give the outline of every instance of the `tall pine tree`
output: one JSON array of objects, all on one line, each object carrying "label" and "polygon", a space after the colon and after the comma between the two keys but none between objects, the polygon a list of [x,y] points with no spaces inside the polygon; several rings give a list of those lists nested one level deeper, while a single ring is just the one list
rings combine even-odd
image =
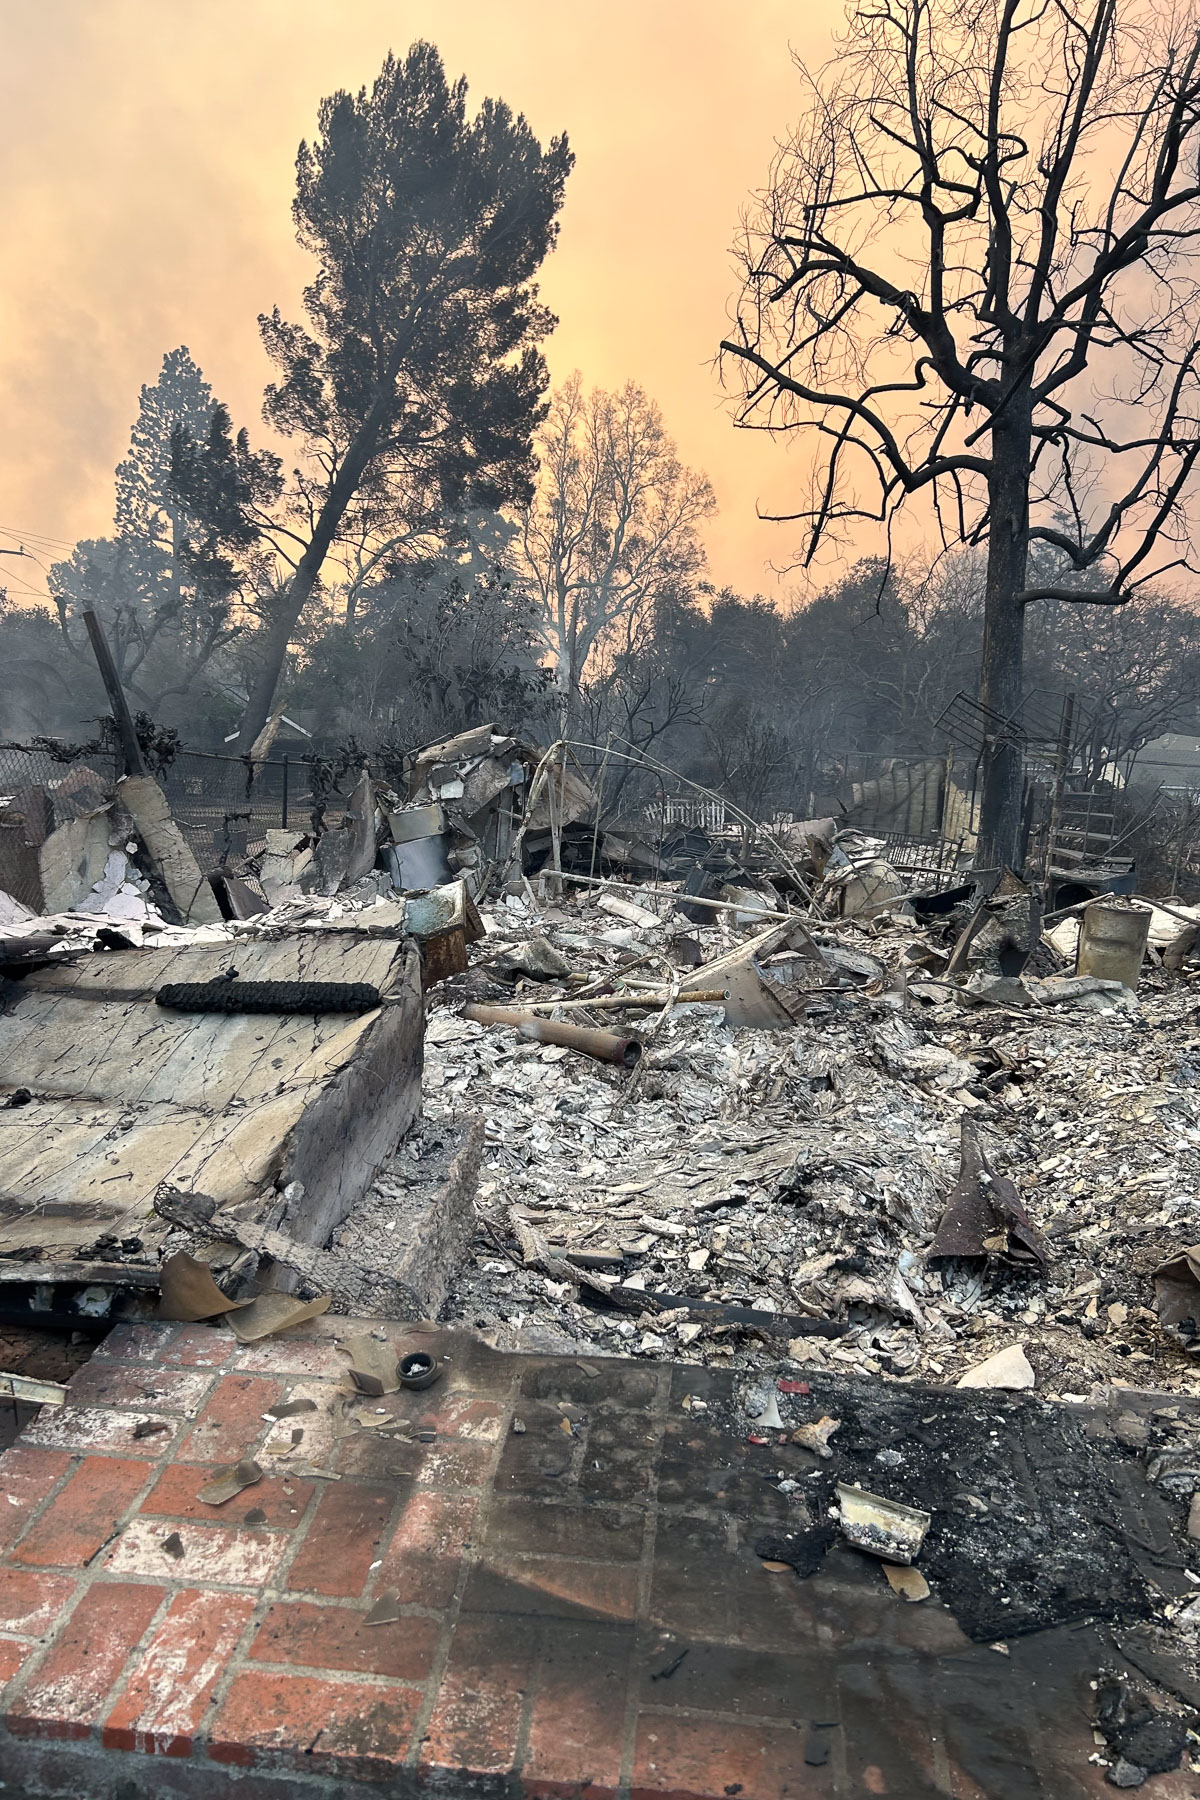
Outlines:
[{"label": "tall pine tree", "polygon": [[[157,382],[142,387],[128,452],[116,468],[114,536],[79,542],[68,560],[51,566],[50,585],[66,640],[84,661],[91,657],[85,639],[73,622],[84,609],[93,608],[103,620],[122,678],[139,704],[156,713],[170,700],[187,695],[215,654],[241,628],[235,604],[246,573],[236,554],[250,548],[257,535],[245,522],[247,511],[279,496],[279,460],[268,453],[251,453],[244,433],[232,436],[229,417],[184,345],[165,354]],[[177,480],[181,453],[187,462],[197,497],[185,499]]]},{"label": "tall pine tree", "polygon": [[[291,571],[259,635],[257,670],[240,732],[239,749],[248,749],[268,716],[290,641],[331,551],[354,544],[359,549],[429,540],[464,513],[528,500],[534,465],[532,435],[541,418],[547,374],[538,345],[555,322],[539,301],[533,277],[554,242],[571,154],[563,137],[542,148],[526,121],[500,101],[486,100],[468,117],[465,80],[449,83],[436,48],[419,42],[400,60],[389,54],[370,91],[337,92],[320,103],[317,139],[299,148],[294,216],[299,242],[316,258],[317,273],[303,296],[308,326],[285,322],[278,310],[260,320],[264,343],[279,375],[265,396],[267,421],[299,444],[303,461],[286,511],[263,536]],[[195,500],[181,465],[180,492]]]}]

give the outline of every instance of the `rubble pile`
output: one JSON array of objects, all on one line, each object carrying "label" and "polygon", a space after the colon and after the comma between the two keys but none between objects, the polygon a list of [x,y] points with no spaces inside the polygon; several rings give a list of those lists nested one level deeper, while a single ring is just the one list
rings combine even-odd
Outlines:
[{"label": "rubble pile", "polygon": [[[1200,1037],[1190,985],[1164,973],[1144,972],[1139,996],[1061,974],[1021,983],[974,973],[963,998],[918,979],[899,992],[897,979],[930,937],[905,917],[812,929],[833,970],[859,972],[830,986],[810,961],[806,1016],[788,1030],[731,1029],[721,1004],[667,1004],[650,1012],[642,1056],[631,1072],[460,1015],[465,994],[543,1005],[579,990],[571,975],[665,986],[683,930],[709,966],[755,932],[723,913],[707,927],[656,915],[667,896],[645,891],[647,925],[619,925],[586,889],[584,898],[537,904],[530,893],[484,910],[470,973],[431,992],[424,1067],[427,1129],[475,1114],[487,1120],[478,1238],[452,1301],[454,1315],[509,1345],[580,1348],[747,1365],[792,1362],[949,1383],[1016,1339],[1047,1395],[1086,1394],[1115,1380],[1145,1387],[1197,1388],[1200,1366],[1162,1330],[1153,1271],[1195,1236],[1200,1145]],[[988,1237],[977,1255],[930,1256],[962,1164],[965,1120],[985,1150],[988,1170],[1010,1182],[1040,1251],[1021,1254],[1018,1229]],[[749,1327],[722,1315],[727,1306],[778,1317]],[[810,1335],[797,1319],[841,1324],[840,1338]],[[986,997],[1025,985],[1025,1006]]]},{"label": "rubble pile", "polygon": [[[43,893],[71,904],[39,913],[0,894],[0,971],[11,977],[96,955],[296,942],[300,969],[326,934],[344,934],[349,956],[375,937],[416,942],[426,1009],[423,1114],[348,1213],[331,1211],[334,1304],[356,1257],[380,1292],[390,1291],[388,1219],[400,1209],[429,1220],[452,1194],[455,1222],[414,1292],[449,1294],[449,1313],[507,1347],[584,1349],[754,1368],[790,1364],[895,1379],[1029,1386],[1048,1397],[1086,1394],[1111,1383],[1190,1390],[1200,1374],[1200,1232],[1194,1218],[1200,1131],[1200,1039],[1191,972],[1200,912],[1173,902],[1108,904],[1103,937],[1080,929],[1080,906],[1043,920],[1038,894],[1008,870],[992,882],[910,892],[880,840],[826,818],[795,822],[780,836],[608,820],[566,749],[544,752],[488,725],[411,754],[397,792],[362,772],[344,809],[304,833],[270,829],[248,865],[200,873],[150,777],[105,783],[87,769],[22,802],[22,854],[37,861]],[[456,1276],[475,1161],[460,1157],[475,1124],[485,1130],[474,1239]],[[251,998],[245,985],[220,995],[230,1015]]]},{"label": "rubble pile", "polygon": [[[602,1356],[694,1365],[675,1372],[667,1439],[752,1488],[762,1579],[809,1579],[839,1545],[876,1560],[899,1603],[935,1598],[977,1644],[1008,1654],[1008,1639],[1085,1620],[1107,1620],[1120,1664],[1097,1669],[1093,1759],[1118,1787],[1179,1767],[1200,1695],[1200,910],[1110,889],[1043,917],[1041,894],[1010,871],[913,888],[888,859],[886,843],[827,819],[794,822],[780,837],[610,820],[562,745],[542,752],[487,726],[410,756],[397,791],[362,772],[341,815],[268,831],[248,858],[202,868],[152,778],[80,779],[20,799],[0,845],[40,912],[0,886],[0,1312],[222,1322],[242,1344],[292,1330],[327,1312],[358,1320],[342,1391],[320,1421],[287,1424],[288,1456],[303,1444],[364,1432],[413,1441],[375,1402],[444,1373],[431,1341],[441,1319],[501,1349],[552,1353],[591,1380]],[[250,1455],[209,1474],[196,1499],[222,1507],[263,1477]],[[65,1404],[66,1391],[0,1374],[13,1396]],[[397,1362],[384,1321],[406,1321],[419,1347]],[[342,1480],[309,1446],[294,1467],[311,1480]],[[555,1431],[589,1427],[586,1409],[562,1403]]]}]

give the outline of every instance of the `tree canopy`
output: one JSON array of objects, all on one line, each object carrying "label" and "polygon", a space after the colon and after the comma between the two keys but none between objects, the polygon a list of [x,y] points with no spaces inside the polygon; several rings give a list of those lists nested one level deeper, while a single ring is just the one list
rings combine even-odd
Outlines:
[{"label": "tree canopy", "polygon": [[232,436],[228,411],[217,399],[185,346],[166,353],[156,382],[142,386],[128,452],[115,469],[114,536],[77,543],[70,557],[51,566],[49,583],[66,642],[83,666],[91,668],[91,653],[76,616],[90,607],[100,615],[121,676],[138,702],[157,712],[189,691],[222,646],[240,629],[235,603],[248,574],[239,559],[257,539],[245,523],[246,509],[279,496],[279,460],[267,452],[252,453],[244,433]]},{"label": "tree canopy", "polygon": [[487,99],[469,116],[465,80],[449,81],[435,47],[417,42],[403,59],[389,54],[371,89],[335,93],[320,103],[317,137],[300,145],[293,215],[299,241],[318,265],[304,296],[306,325],[287,321],[277,309],[259,319],[264,345],[278,374],[266,391],[264,415],[301,453],[282,509],[247,511],[262,540],[292,571],[267,610],[238,747],[247,748],[265,721],[292,634],[332,549],[344,553],[364,579],[381,560],[429,554],[467,511],[527,501],[534,471],[532,435],[541,418],[547,377],[539,343],[555,322],[538,297],[534,275],[554,242],[571,154],[562,136],[543,149],[526,121],[500,100]]}]

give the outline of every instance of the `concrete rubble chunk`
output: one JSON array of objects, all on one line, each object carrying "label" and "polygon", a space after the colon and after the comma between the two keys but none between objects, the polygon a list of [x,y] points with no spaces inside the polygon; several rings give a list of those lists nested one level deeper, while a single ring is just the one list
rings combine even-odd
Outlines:
[{"label": "concrete rubble chunk", "polygon": [[[126,949],[32,969],[0,1014],[0,1256],[64,1265],[99,1241],[130,1245],[130,1266],[156,1268],[170,1227],[154,1208],[164,1182],[220,1207],[241,1207],[288,1238],[319,1247],[342,1222],[412,1122],[419,1108],[423,1018],[416,946],[394,939],[277,931],[237,943],[236,964],[241,980],[296,985],[297,967],[317,983],[362,979],[385,1003],[370,1012],[313,1015],[173,1012],[156,1005],[156,994],[176,980],[205,983],[230,973],[229,943],[186,943],[170,948]],[[48,1132],[56,1146],[53,1176],[29,1149]],[[15,1089],[26,1097],[18,1109],[4,1108],[5,1095]]]},{"label": "concrete rubble chunk", "polygon": [[1012,1344],[988,1357],[965,1372],[955,1384],[960,1388],[984,1388],[1017,1390],[1032,1389],[1037,1380],[1021,1344]]},{"label": "concrete rubble chunk", "polygon": [[163,789],[151,776],[126,776],[117,782],[117,797],[131,817],[173,903],[184,923],[219,923],[221,913],[211,889],[173,818]]}]

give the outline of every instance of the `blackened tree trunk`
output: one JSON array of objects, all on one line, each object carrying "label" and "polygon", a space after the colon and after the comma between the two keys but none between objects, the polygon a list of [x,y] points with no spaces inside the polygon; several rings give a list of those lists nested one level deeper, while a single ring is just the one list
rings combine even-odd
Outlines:
[{"label": "blackened tree trunk", "polygon": [[268,719],[289,646],[304,607],[311,595],[341,522],[356,492],[366,467],[375,453],[391,399],[389,390],[379,395],[364,424],[351,445],[324,502],[308,544],[288,584],[275,603],[263,638],[257,675],[251,687],[236,744],[236,755],[248,753]]},{"label": "blackened tree trunk", "polygon": [[990,734],[984,751],[976,868],[984,871],[1016,862],[1022,810],[1023,762],[1016,725],[1023,697],[1024,609],[1029,521],[1028,493],[1031,438],[1029,398],[1027,392],[1014,399],[993,427],[989,499],[990,523],[985,594],[984,640],[979,698],[989,711],[1012,725]]}]

